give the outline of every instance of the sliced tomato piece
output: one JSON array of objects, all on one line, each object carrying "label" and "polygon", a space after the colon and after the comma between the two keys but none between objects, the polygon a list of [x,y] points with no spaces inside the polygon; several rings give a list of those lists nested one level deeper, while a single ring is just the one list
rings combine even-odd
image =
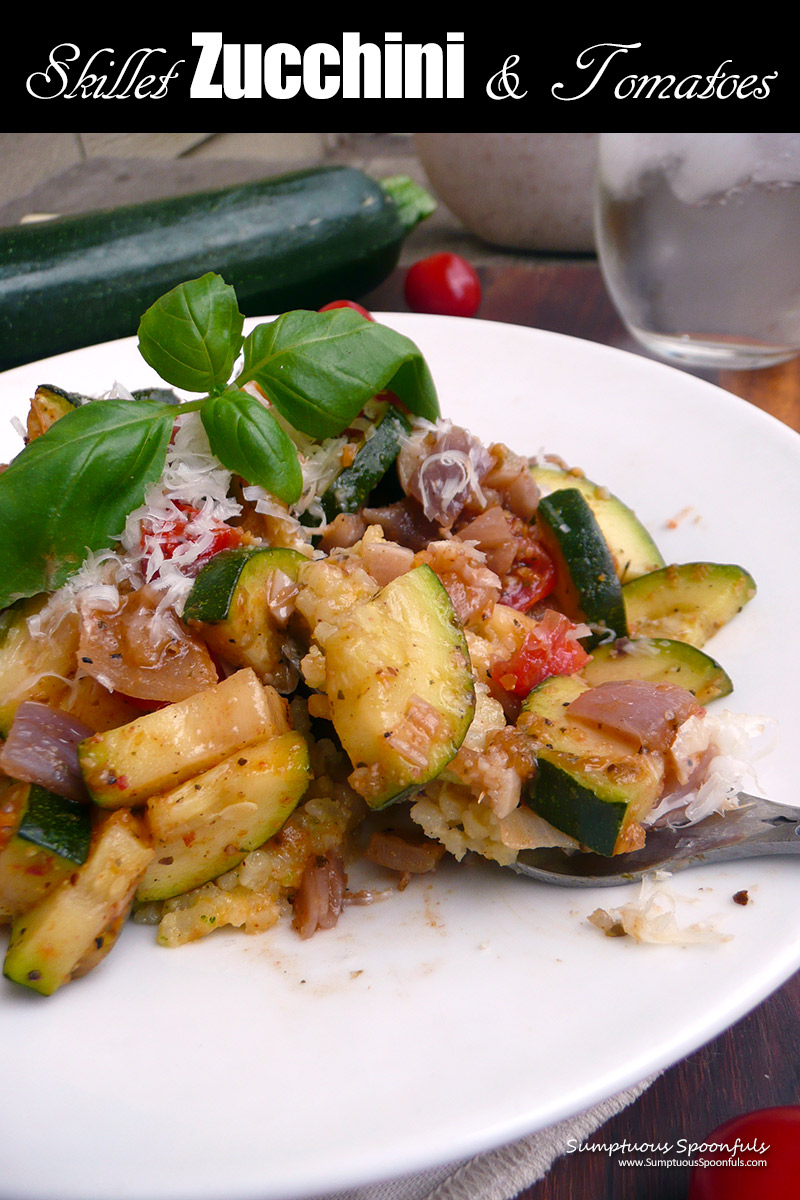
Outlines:
[{"label": "sliced tomato piece", "polygon": [[167,700],[161,700],[145,699],[141,697],[132,696],[122,692],[116,692],[115,694],[132,706],[143,712],[151,712],[164,707],[168,706],[171,702]]},{"label": "sliced tomato piece", "polygon": [[511,572],[506,576],[500,602],[521,612],[527,612],[536,604],[551,594],[555,586],[556,570],[552,559],[543,548],[523,561],[515,564]]},{"label": "sliced tomato piece", "polygon": [[506,691],[517,697],[524,697],[548,676],[574,674],[588,661],[589,656],[575,635],[576,626],[567,618],[554,610],[548,610],[534,629],[527,632],[519,649],[507,660],[494,664],[489,673],[491,679]]}]

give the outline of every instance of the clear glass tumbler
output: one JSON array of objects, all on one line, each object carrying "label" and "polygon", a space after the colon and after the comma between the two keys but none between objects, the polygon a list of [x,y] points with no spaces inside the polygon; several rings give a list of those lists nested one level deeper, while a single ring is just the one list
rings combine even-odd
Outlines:
[{"label": "clear glass tumbler", "polygon": [[720,368],[755,368],[786,361],[800,352],[800,134],[716,133],[608,133],[600,135],[595,213],[595,237],[601,269],[612,300],[631,333],[652,352],[674,361]]}]

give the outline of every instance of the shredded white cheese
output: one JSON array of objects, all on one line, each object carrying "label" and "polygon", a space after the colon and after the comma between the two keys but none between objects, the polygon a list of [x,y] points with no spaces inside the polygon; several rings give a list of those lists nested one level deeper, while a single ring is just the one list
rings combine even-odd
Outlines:
[{"label": "shredded white cheese", "polygon": [[[176,421],[174,438],[170,446],[161,479],[148,489],[144,503],[130,514],[120,540],[126,559],[140,569],[144,582],[151,584],[164,593],[162,603],[164,607],[173,607],[179,616],[194,580],[193,565],[209,551],[219,530],[219,524],[239,515],[242,507],[228,496],[232,475],[212,453],[199,412],[181,414]],[[163,553],[161,535],[180,522],[186,522],[186,512],[179,505],[188,505],[197,511],[186,524],[186,531],[190,536],[168,558]]]},{"label": "shredded white cheese", "polygon": [[678,896],[663,884],[664,878],[669,878],[668,873],[661,871],[643,877],[637,897],[612,910],[597,909],[586,919],[608,936],[629,936],[639,943],[683,945],[727,941],[731,938],[709,921],[680,925],[678,917]]},{"label": "shredded white cheese", "polygon": [[652,825],[670,813],[681,809],[678,824],[694,824],[717,812],[722,812],[737,807],[739,792],[760,793],[759,785],[753,763],[772,749],[776,741],[778,725],[774,719],[724,711],[720,713],[706,713],[691,717],[680,726],[669,752],[677,786],[667,794],[645,820],[645,824]]}]

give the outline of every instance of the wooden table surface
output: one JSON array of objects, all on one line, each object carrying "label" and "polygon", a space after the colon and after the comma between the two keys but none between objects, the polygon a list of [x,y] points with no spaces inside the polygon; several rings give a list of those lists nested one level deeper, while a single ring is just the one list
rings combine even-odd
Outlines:
[{"label": "wooden table surface", "polygon": [[[719,1037],[662,1074],[638,1100],[592,1135],[591,1141],[677,1142],[680,1137],[700,1141],[718,1124],[741,1113],[775,1105],[800,1104],[800,972],[752,1012]],[[480,268],[485,293],[479,316],[583,337],[637,353],[641,352],[620,321],[609,300],[594,259],[534,260],[527,264]],[[557,1161],[545,1179],[520,1195],[517,1200],[685,1200],[689,1171],[683,1168],[621,1168],[606,1154],[570,1154]],[[789,363],[758,371],[694,372],[753,403],[800,432],[800,358]],[[378,310],[406,311],[402,290],[402,272],[398,271],[364,301]]]}]

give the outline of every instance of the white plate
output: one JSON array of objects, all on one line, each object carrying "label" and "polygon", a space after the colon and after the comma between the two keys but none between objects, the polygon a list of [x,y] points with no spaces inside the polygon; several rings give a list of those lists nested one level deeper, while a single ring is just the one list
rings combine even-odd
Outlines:
[{"label": "white plate", "polygon": [[[614,906],[629,890],[579,892],[543,887],[492,867],[456,868],[422,878],[387,903],[347,910],[336,929],[302,943],[285,927],[256,938],[225,932],[178,950],[157,949],[152,930],[131,926],[101,968],[47,1000],[4,982],[0,990],[0,1042],[2,1049],[0,1195],[15,1200],[181,1200],[284,1200],[400,1174],[492,1147],[570,1115],[677,1060],[729,1025],[784,981],[800,964],[800,870],[795,862],[765,861],[697,870],[673,881],[673,889],[693,899],[688,919],[715,918],[731,940],[689,947],[650,947],[603,937],[584,920],[598,904]],[[496,323],[394,314],[383,319],[415,339],[430,361],[445,414],[524,453],[556,451],[626,499],[650,527],[668,561],[707,559],[742,562],[759,582],[759,595],[712,643],[737,687],[727,708],[779,717],[784,739],[758,770],[764,791],[778,801],[797,799],[792,744],[800,719],[800,655],[796,636],[800,530],[800,438],[745,402],[672,368],[588,342]],[[103,391],[119,380],[132,388],[152,381],[131,340],[76,352],[0,376],[1,414],[24,414],[33,386],[44,381],[75,390]],[[746,887],[754,903],[737,907],[730,897]],[[13,433],[0,447],[0,459],[20,447]]]}]

